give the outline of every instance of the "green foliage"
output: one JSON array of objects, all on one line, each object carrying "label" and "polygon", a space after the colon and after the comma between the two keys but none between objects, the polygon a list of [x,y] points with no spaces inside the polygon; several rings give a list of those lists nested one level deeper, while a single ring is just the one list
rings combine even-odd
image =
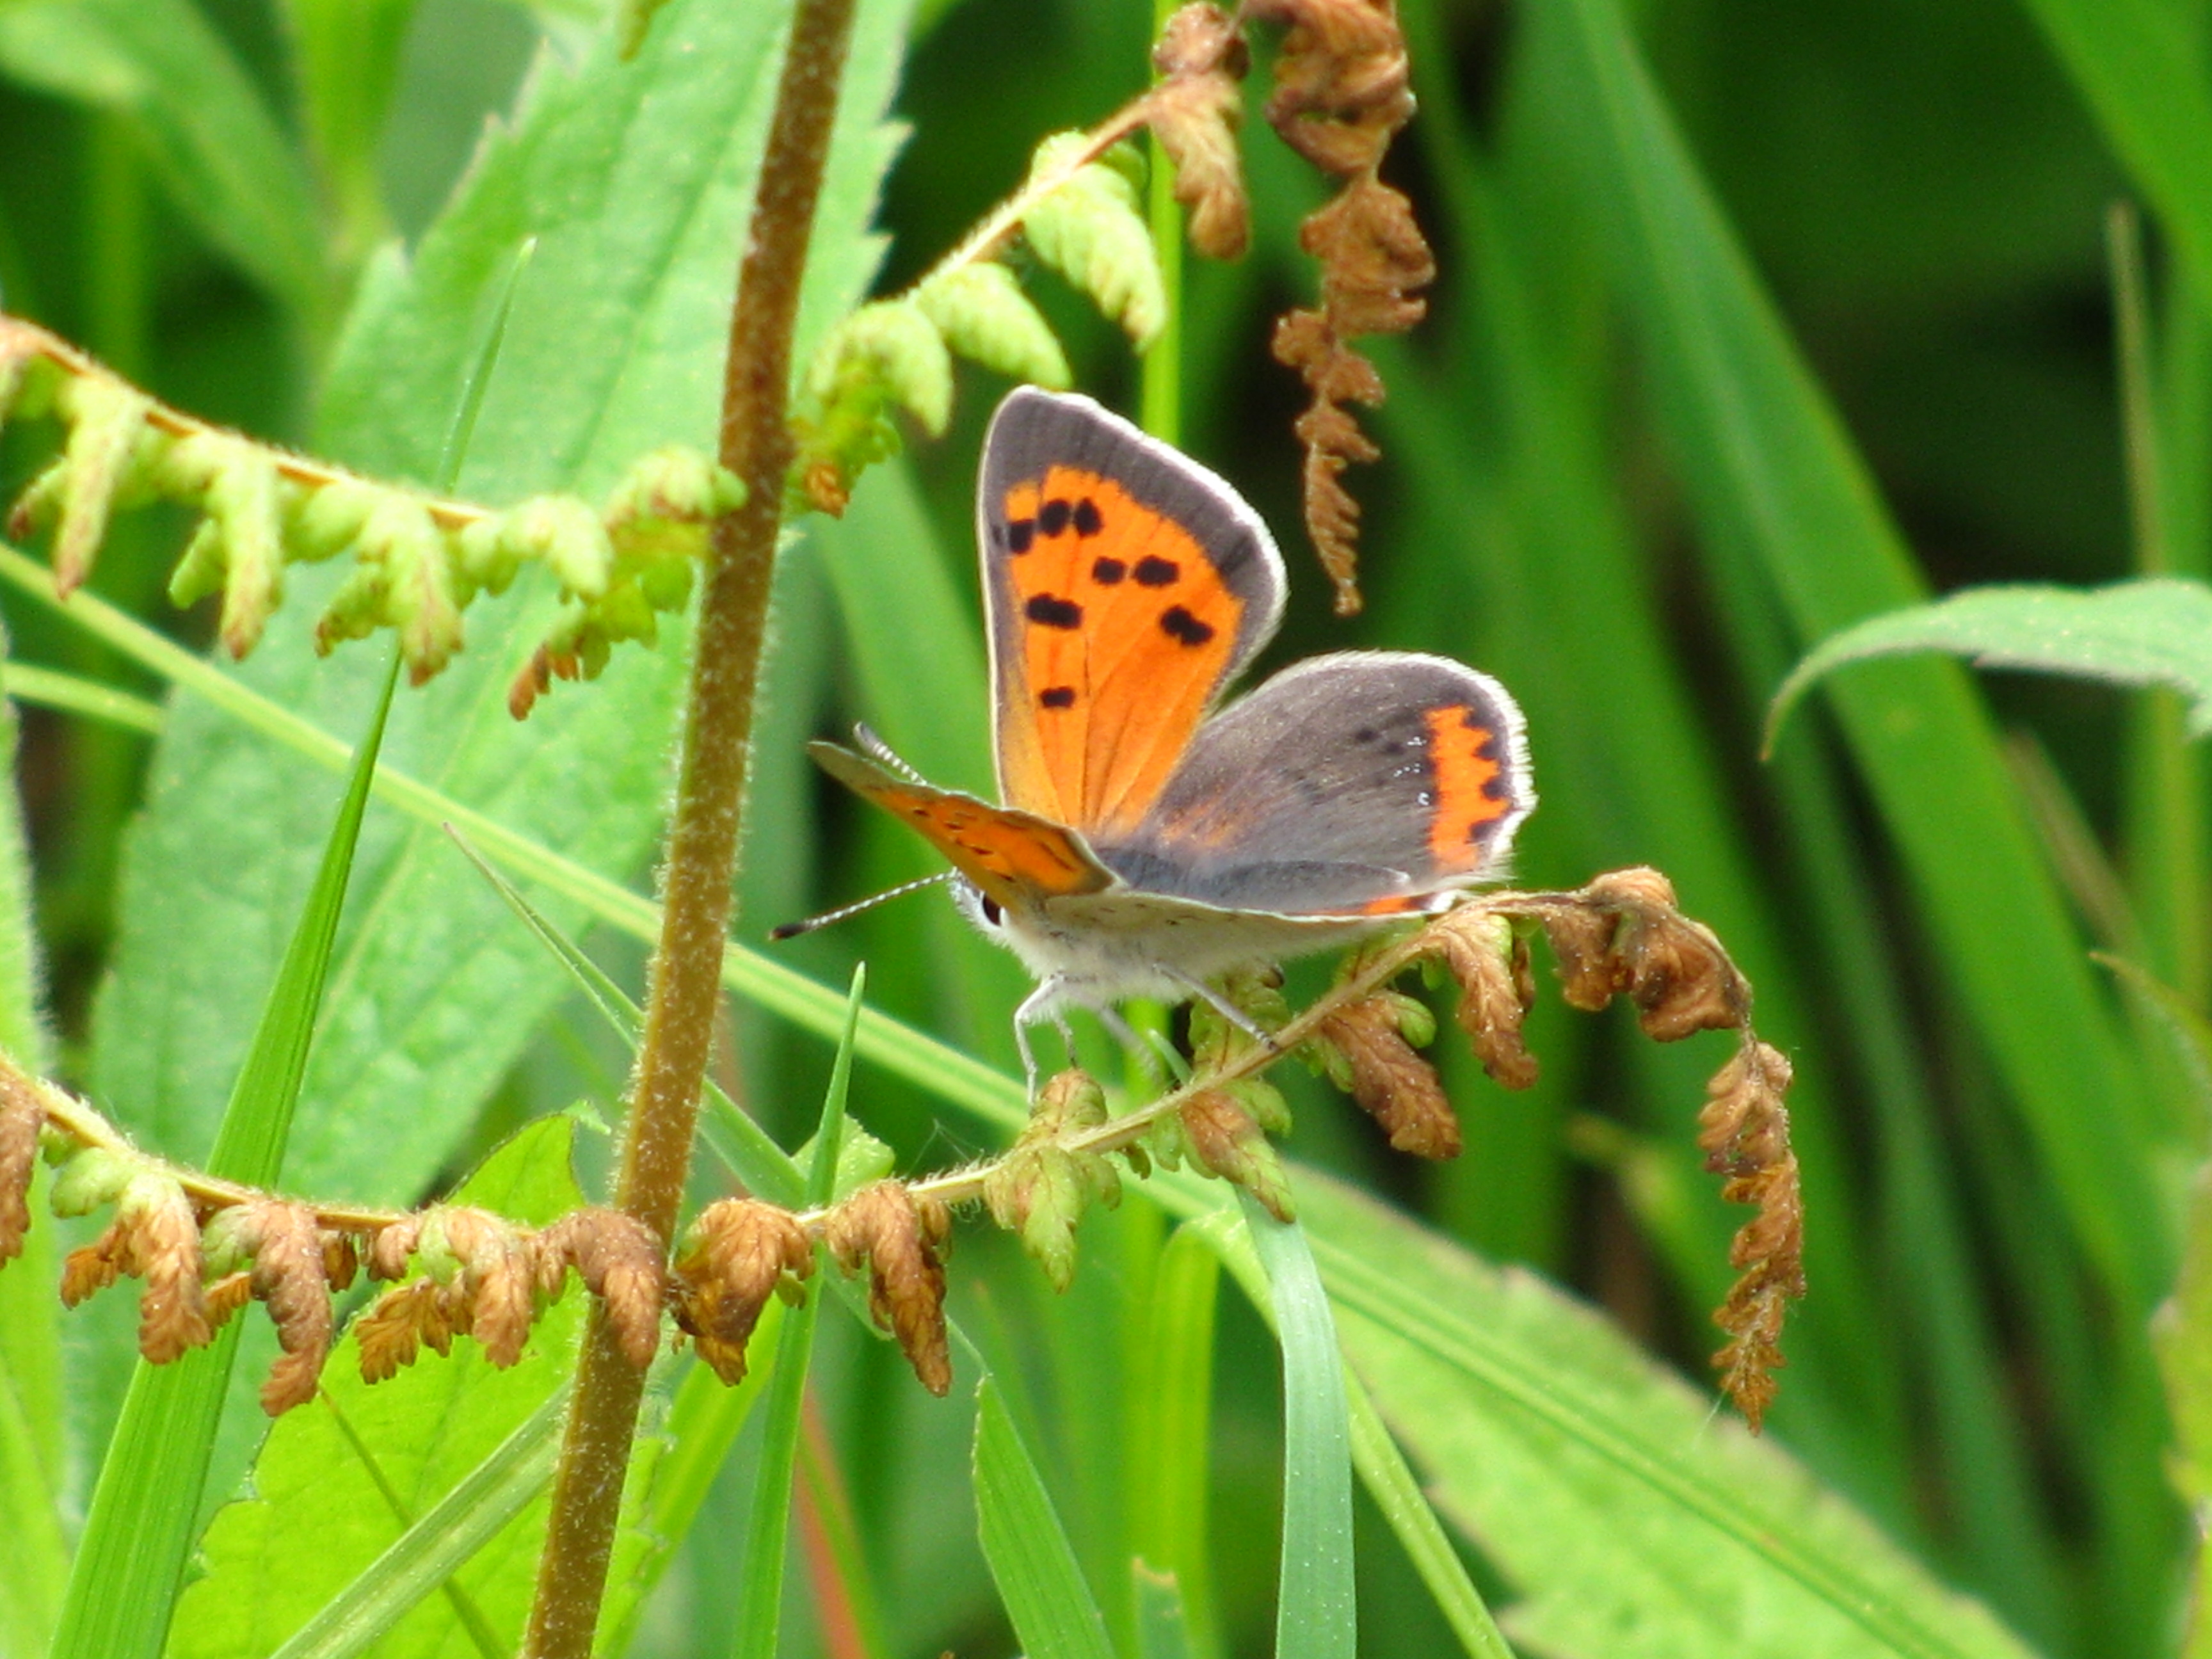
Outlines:
[{"label": "green foliage", "polygon": [[[1187,447],[1233,478],[1274,524],[1293,566],[1286,658],[1389,645],[1448,652],[1498,674],[1528,712],[1543,806],[1523,838],[1528,884],[1650,863],[1757,982],[1759,1027],[1790,1052],[1812,1291],[1759,1444],[1547,1281],[1602,1302],[1694,1370],[1733,1224],[1700,1169],[1689,1123],[1715,1058],[1537,1005],[1526,1095],[1494,1089],[1448,1025],[1431,1050],[1444,1066],[1469,1153],[1412,1173],[1285,1066],[1238,1108],[1255,1123],[1297,1113],[1299,1162],[1249,1176],[1298,1213],[1355,1367],[1348,1454],[1373,1503],[1326,1538],[1357,1536],[1361,1652],[1504,1651],[1492,1614],[1532,1650],[2150,1656],[2172,1650],[2191,1506],[2203,1502],[2203,1224],[2185,1204],[2204,1139],[2186,1059],[2085,963],[2076,899],[2131,933],[2143,1006],[2203,1014],[2208,844],[2202,761],[2180,702],[1868,662],[1823,680],[1762,768],[1760,719],[1795,660],[1791,695],[1849,655],[1917,644],[2198,690],[2201,588],[2098,587],[2131,573],[2098,240],[2104,202],[2146,204],[2153,246],[2133,457],[2155,502],[2143,566],[2186,584],[2212,568],[2211,125],[2201,30],[2155,0],[1526,8],[1502,33],[1443,0],[1402,0],[1419,110],[1393,155],[1440,256],[1430,317],[1402,348],[1357,489],[1370,609],[1355,627],[1301,566],[1272,313],[1310,292],[1312,179],[1255,122],[1244,143],[1253,253],[1160,280],[1121,155],[1078,168],[1017,235],[961,251],[1043,133],[1088,128],[1142,85],[1150,8],[866,5],[805,304],[797,495],[850,497],[787,546],[727,981],[741,1003],[720,1083],[757,1118],[746,1180],[794,1192],[853,956],[866,953],[852,1108],[872,1174],[988,1158],[1024,1133],[1006,1050],[1018,973],[928,896],[762,957],[765,926],[928,870],[895,826],[861,825],[799,761],[804,738],[865,717],[932,778],[984,789],[988,701],[969,548],[975,433],[997,390],[985,375],[1077,384],[1125,407],[1129,346],[1172,319]],[[147,1146],[204,1158],[327,830],[334,743],[362,721],[377,653],[313,653],[369,626],[410,628],[410,655],[446,672],[401,698],[307,1068],[286,1185],[327,1197],[414,1200],[526,1117],[619,1093],[628,1053],[574,994],[586,953],[604,982],[641,991],[636,943],[687,632],[695,532],[625,483],[642,458],[710,447],[718,360],[787,6],[37,1],[0,7],[0,276],[9,307],[108,357],[165,404],[328,456],[364,479],[300,500],[268,451],[218,437],[143,453],[143,404],[104,381],[76,416],[64,470],[10,427],[10,489],[28,488],[92,586],[195,641],[262,635],[231,677],[130,631],[88,591],[47,602],[0,552],[22,689],[134,723],[101,734],[76,714],[26,724],[34,879],[58,1060]],[[1233,1298],[1217,1307],[1207,1241],[1233,1254],[1221,1188],[1185,1172],[1124,1180],[1109,1214],[1095,1167],[1040,1156],[1001,1179],[1022,1245],[969,1223],[952,1264],[952,1307],[989,1323],[991,1551],[968,1525],[967,1413],[921,1399],[836,1308],[817,1332],[782,1645],[795,1656],[849,1619],[866,1651],[982,1650],[1010,1641],[1006,1556],[1058,1540],[1030,1586],[1080,1585],[1081,1641],[1124,1653],[1265,1651],[1279,1612],[1277,1360]],[[373,1565],[401,1532],[319,1404],[279,1424],[253,1481],[262,1504],[225,1510],[190,1595],[191,1632],[262,1652],[313,1613],[414,1597],[477,1522],[436,1521],[410,1565]],[[127,1297],[64,1347],[47,1291],[73,1234],[0,1271],[0,1655],[43,1653],[127,1360]],[[657,1385],[609,1609],[609,1652],[727,1653],[751,1526],[746,1466],[720,1473],[761,1384],[726,1391],[701,1367]],[[546,1353],[491,1376],[466,1346],[374,1391],[329,1373],[418,1519],[548,1397]],[[531,1513],[459,1571],[477,1612],[507,1641],[527,1591]],[[26,902],[0,862],[0,1029],[12,1053],[34,1029]],[[605,672],[515,726],[505,699],[535,652]],[[261,1424],[248,1377],[213,1442],[210,1481],[229,1490]],[[513,877],[554,954],[436,827],[447,817]],[[449,489],[458,392],[507,317]],[[467,1616],[434,1589],[386,1650],[433,1625],[475,1651]],[[896,83],[909,130],[884,222],[872,227]],[[1388,1188],[1433,1224],[1346,1197],[1315,1164]],[[151,489],[184,496],[209,526],[196,537],[131,504]],[[2006,728],[2027,726],[2049,762],[2032,797]],[[465,1428],[434,1471],[422,1437],[448,1407]],[[508,510],[425,529],[435,500]],[[157,592],[222,594],[179,623]],[[453,198],[411,247],[379,245]]]},{"label": "green foliage", "polygon": [[2009,586],[1968,590],[1923,607],[1882,615],[1830,636],[1799,662],[1777,692],[1769,717],[1769,747],[1790,712],[1813,684],[1845,664],[1893,655],[1943,651],[1968,659],[1978,666],[2071,675],[2129,686],[2166,685],[2188,696],[2191,735],[2212,729],[2212,594],[2200,583],[2168,579],[2132,582],[2087,592],[2045,586]]},{"label": "green foliage", "polygon": [[[382,1385],[362,1382],[356,1336],[343,1339],[325,1377],[327,1400],[280,1419],[255,1462],[252,1492],[220,1510],[202,1544],[206,1570],[181,1598],[168,1659],[237,1659],[274,1652],[362,1574],[566,1385],[581,1325],[584,1297],[574,1294],[537,1327],[531,1354],[512,1370],[495,1370],[472,1342],[459,1341],[449,1360],[425,1358]],[[501,1652],[513,1650],[529,1592],[527,1567],[544,1525],[542,1486],[551,1464],[541,1455],[534,1483],[520,1492],[527,1512],[452,1516],[448,1525],[494,1524],[441,1595],[441,1575],[414,1587],[414,1603],[374,1650],[389,1656],[437,1654],[477,1626],[493,1634]],[[538,1121],[494,1153],[454,1197],[528,1224],[544,1224],[582,1201],[571,1167],[575,1121],[563,1115]],[[538,1429],[538,1449],[550,1455],[557,1416]]]}]

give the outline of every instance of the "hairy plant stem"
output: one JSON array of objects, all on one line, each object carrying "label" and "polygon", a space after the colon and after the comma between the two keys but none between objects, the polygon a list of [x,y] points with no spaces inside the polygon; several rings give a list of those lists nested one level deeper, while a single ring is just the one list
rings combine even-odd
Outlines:
[{"label": "hairy plant stem", "polygon": [[[699,1097],[718,1001],[763,633],[786,477],[795,453],[787,419],[794,327],[813,219],[835,119],[856,0],[798,0],[739,274],[726,366],[718,459],[745,484],[745,504],[715,524],[696,642],[675,810],[663,860],[663,928],[652,966],[644,1036],[634,1077],[616,1203],[666,1241],[672,1236],[689,1166]],[[593,1304],[559,1466],[525,1652],[532,1659],[589,1659],[645,1379],[621,1353],[601,1306]]]}]

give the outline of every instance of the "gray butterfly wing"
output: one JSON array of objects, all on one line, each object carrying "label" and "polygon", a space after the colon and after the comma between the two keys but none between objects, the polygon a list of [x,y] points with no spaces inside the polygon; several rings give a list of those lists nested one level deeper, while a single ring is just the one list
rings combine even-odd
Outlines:
[{"label": "gray butterfly wing", "polygon": [[1412,653],[1348,653],[1310,659],[1276,676],[1207,721],[1133,836],[1095,848],[1099,859],[1137,890],[1228,908],[1296,915],[1410,910],[1465,884],[1500,877],[1513,835],[1534,805],[1520,711],[1495,680],[1445,658]]}]

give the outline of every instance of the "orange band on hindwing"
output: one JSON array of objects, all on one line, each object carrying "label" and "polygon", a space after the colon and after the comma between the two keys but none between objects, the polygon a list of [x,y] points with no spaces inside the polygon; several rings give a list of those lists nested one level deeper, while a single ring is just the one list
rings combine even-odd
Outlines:
[{"label": "orange band on hindwing", "polygon": [[1432,769],[1434,799],[1428,837],[1429,849],[1440,872],[1472,872],[1488,857],[1489,827],[1505,817],[1512,806],[1499,753],[1500,735],[1466,705],[1451,705],[1425,710],[1429,758]]}]

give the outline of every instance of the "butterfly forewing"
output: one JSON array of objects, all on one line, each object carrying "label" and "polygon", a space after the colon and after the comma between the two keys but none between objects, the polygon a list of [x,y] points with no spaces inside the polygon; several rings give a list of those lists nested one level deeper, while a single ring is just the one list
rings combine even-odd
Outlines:
[{"label": "butterfly forewing", "polygon": [[1020,390],[1003,404],[987,440],[979,504],[979,537],[991,635],[1000,787],[1006,802],[1102,838],[1132,834],[1157,801],[1220,690],[1266,641],[1279,619],[1284,585],[1280,558],[1263,526],[1219,479],[1087,400]]}]

